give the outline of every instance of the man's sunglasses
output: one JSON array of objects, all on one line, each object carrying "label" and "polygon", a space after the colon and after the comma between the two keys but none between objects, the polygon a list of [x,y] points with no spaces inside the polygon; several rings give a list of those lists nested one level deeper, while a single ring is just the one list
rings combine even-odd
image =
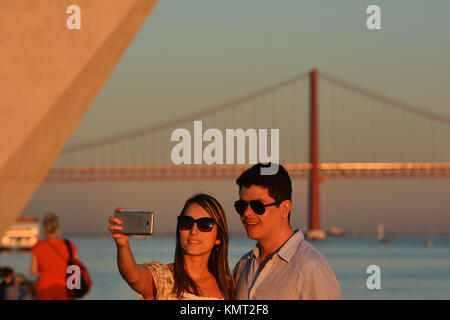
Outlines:
[{"label": "man's sunglasses", "polygon": [[216,224],[216,221],[212,218],[205,217],[197,219],[196,220],[189,216],[186,216],[182,215],[177,217],[177,229],[180,230],[190,230],[194,227],[193,226],[195,222],[197,225],[198,230],[202,231],[203,232],[210,232],[213,228],[214,224]]},{"label": "man's sunglasses", "polygon": [[264,203],[258,200],[253,200],[249,202],[243,200],[239,200],[235,202],[234,206],[238,214],[243,215],[246,210],[247,210],[249,204],[251,208],[256,214],[261,215],[265,213],[265,208],[269,206],[277,205],[283,202],[284,201],[280,201],[265,205]]}]

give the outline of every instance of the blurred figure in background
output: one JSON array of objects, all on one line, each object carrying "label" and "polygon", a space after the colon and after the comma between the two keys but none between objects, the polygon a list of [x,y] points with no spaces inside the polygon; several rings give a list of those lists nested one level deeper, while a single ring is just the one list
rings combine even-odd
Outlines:
[{"label": "blurred figure in background", "polygon": [[[45,240],[39,241],[31,250],[32,255],[30,269],[30,275],[33,276],[39,273],[36,285],[36,300],[67,300],[71,299],[67,289],[66,278],[66,271],[68,266],[69,256],[69,251],[67,246],[63,239],[59,238],[60,233],[59,228],[59,222],[57,216],[53,214],[47,214],[43,221],[43,229],[46,237]],[[70,242],[74,258],[78,259],[76,246]]]},{"label": "blurred figure in background", "polygon": [[22,285],[26,278],[22,275],[15,275],[14,270],[8,267],[3,267],[0,273],[1,277],[0,288],[0,300],[22,300],[27,298],[27,293],[25,289]]},{"label": "blurred figure in background", "polygon": [[15,274],[14,281],[16,284],[20,286],[22,294],[20,298],[20,300],[30,300],[34,299],[35,293],[35,286],[34,282],[31,281],[24,276],[26,275],[20,274]]},{"label": "blurred figure in background", "polygon": [[35,298],[35,294],[36,290],[35,287],[35,283],[27,279],[23,283],[22,281],[21,285],[25,291],[25,296],[21,299],[24,300],[32,300]]}]

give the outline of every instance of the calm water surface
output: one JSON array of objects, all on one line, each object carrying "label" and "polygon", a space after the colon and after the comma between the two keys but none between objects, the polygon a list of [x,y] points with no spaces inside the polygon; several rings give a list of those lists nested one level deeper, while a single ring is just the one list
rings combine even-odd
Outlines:
[{"label": "calm water surface", "polygon": [[[423,237],[419,236],[398,236],[392,238],[393,242],[389,244],[380,244],[375,237],[359,237],[345,236],[343,237],[328,237],[324,242],[312,242],[327,258],[341,285],[343,299],[450,299],[450,236]],[[69,238],[77,245],[80,259],[88,267],[94,282],[92,291],[85,299],[138,299],[137,294],[128,287],[118,272],[116,261],[116,247],[111,237],[73,236]],[[155,236],[148,239],[132,239],[131,244],[137,263],[159,261],[163,263],[173,262],[175,239],[171,236]],[[0,258],[0,265],[12,267],[17,273],[23,273],[29,278],[28,272],[30,257],[30,253],[1,253]],[[239,258],[253,247],[255,242],[243,236],[232,236],[230,240],[229,257],[230,268],[232,269]],[[367,290],[366,281],[369,276],[365,271],[369,265],[378,265],[381,269],[381,290]],[[426,247],[424,242],[429,238],[435,244],[431,247]]]}]

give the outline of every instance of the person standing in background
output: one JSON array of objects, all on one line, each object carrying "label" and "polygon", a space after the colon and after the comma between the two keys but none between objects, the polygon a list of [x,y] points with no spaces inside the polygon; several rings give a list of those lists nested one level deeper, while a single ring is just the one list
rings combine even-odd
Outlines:
[{"label": "person standing in background", "polygon": [[[59,222],[57,216],[53,214],[47,214],[44,218],[43,223],[43,227],[46,238],[35,245],[31,251],[31,256],[30,275],[33,276],[39,273],[36,285],[36,300],[70,300],[71,298],[68,293],[66,278],[66,271],[68,266],[69,256],[69,251],[67,246],[63,239],[59,238],[60,233],[59,228]],[[70,242],[74,258],[78,259],[76,246]]]}]

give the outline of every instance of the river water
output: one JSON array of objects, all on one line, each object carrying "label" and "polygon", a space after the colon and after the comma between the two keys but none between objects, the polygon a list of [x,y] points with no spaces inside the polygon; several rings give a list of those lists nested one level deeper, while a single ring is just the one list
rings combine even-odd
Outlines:
[{"label": "river water", "polygon": [[[350,236],[341,237],[328,237],[324,242],[313,242],[314,246],[324,254],[335,273],[341,286],[343,299],[450,299],[450,236],[394,236],[390,244],[382,244],[373,236],[356,237]],[[93,281],[92,291],[85,299],[138,299],[137,295],[123,280],[117,270],[116,257],[116,248],[112,238],[96,236],[71,236],[70,239],[77,245],[79,257],[89,270]],[[172,263],[175,244],[175,239],[171,236],[155,236],[148,239],[131,239],[131,245],[137,262],[159,261],[165,263]],[[21,273],[34,280],[28,274],[30,253],[7,252],[0,254],[0,265],[12,267],[16,273]],[[243,236],[230,236],[229,262],[231,270],[239,258],[253,247],[255,242]],[[381,271],[381,289],[367,289],[367,280],[371,275],[366,272],[369,265],[378,265]],[[424,242],[430,238],[433,242],[433,246],[427,247]]]}]

